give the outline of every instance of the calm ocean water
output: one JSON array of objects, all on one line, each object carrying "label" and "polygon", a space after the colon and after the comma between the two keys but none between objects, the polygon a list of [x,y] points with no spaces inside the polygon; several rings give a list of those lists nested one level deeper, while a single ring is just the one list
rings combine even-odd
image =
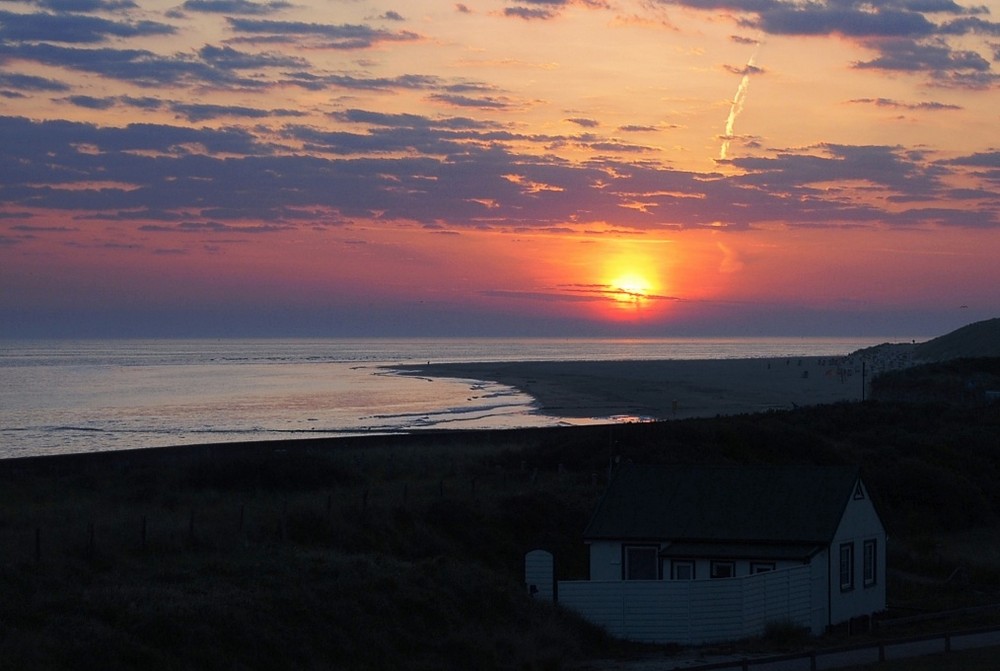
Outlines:
[{"label": "calm ocean water", "polygon": [[506,386],[483,382],[439,379],[433,381],[394,374],[382,367],[399,363],[541,360],[706,359],[778,356],[837,356],[883,342],[909,342],[909,338],[772,338],[764,339],[591,339],[235,340],[0,341],[0,458],[49,454],[141,448],[198,443],[401,432],[424,428],[510,428],[587,422],[537,414],[531,398]]}]

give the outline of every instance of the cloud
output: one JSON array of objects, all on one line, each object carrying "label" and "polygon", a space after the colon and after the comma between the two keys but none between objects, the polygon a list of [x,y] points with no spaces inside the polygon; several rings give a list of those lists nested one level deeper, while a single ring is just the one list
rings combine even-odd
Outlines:
[{"label": "cloud", "polygon": [[437,93],[428,97],[432,100],[453,106],[486,109],[506,109],[512,107],[512,101],[506,98],[491,96],[482,96],[476,97],[447,93]]},{"label": "cloud", "polygon": [[0,11],[0,41],[7,42],[36,41],[70,43],[100,43],[112,37],[125,38],[174,34],[177,29],[167,24],[151,21],[128,22],[114,21],[102,18],[77,14],[61,14],[37,13],[23,14]]},{"label": "cloud", "polygon": [[233,225],[212,221],[203,222],[183,222],[174,226],[154,225],[140,225],[137,229],[144,232],[197,233],[231,233],[250,234],[269,233],[287,230],[289,226],[269,225]]},{"label": "cloud", "polygon": [[[312,226],[314,221],[410,221],[459,231],[466,227],[557,231],[569,222],[612,222],[623,229],[692,228],[739,230],[774,221],[804,227],[859,225],[1000,227],[996,204],[974,200],[977,192],[995,192],[1000,169],[1000,154],[987,152],[944,163],[927,154],[888,146],[827,145],[730,160],[735,175],[692,172],[614,157],[642,149],[596,135],[574,136],[524,135],[456,115],[437,118],[354,109],[336,115],[347,130],[333,131],[302,125],[288,126],[262,140],[249,129],[199,129],[159,124],[135,124],[115,129],[74,122],[39,122],[0,116],[0,136],[17,139],[0,145],[0,166],[18,166],[2,172],[0,203],[11,212],[41,213],[48,209],[75,211],[78,218],[154,227],[145,232],[175,231],[204,236],[222,233],[274,232],[277,226]],[[552,143],[572,143],[608,153],[581,163],[560,162],[542,149]],[[962,196],[960,208],[931,206]],[[962,176],[964,190],[956,195],[951,176]],[[226,231],[226,225],[260,228]]]},{"label": "cloud", "polygon": [[75,232],[79,230],[78,228],[62,226],[45,226],[23,225],[16,225],[11,227],[11,230],[22,232]]},{"label": "cloud", "polygon": [[127,49],[66,47],[48,44],[18,44],[0,43],[0,58],[6,57],[36,62],[42,64],[97,74],[110,79],[130,82],[135,85],[148,88],[202,84],[251,89],[264,87],[267,83],[253,78],[237,76],[230,69],[217,67],[186,55],[180,55],[165,57],[146,50]]},{"label": "cloud", "polygon": [[974,51],[957,51],[941,44],[929,44],[908,40],[894,40],[877,44],[882,56],[872,60],[855,63],[855,67],[899,71],[950,71],[965,70],[986,71],[990,70],[990,62]]},{"label": "cloud", "polygon": [[510,17],[515,17],[526,20],[546,20],[554,18],[557,14],[556,12],[546,9],[522,7],[504,8],[504,15]]},{"label": "cloud", "polygon": [[586,128],[593,128],[597,127],[601,124],[598,120],[594,119],[578,117],[574,117],[572,118],[567,118],[566,121],[580,126]]},{"label": "cloud", "polygon": [[[887,0],[874,4],[860,0],[830,0],[802,3],[791,0],[658,0],[659,4],[681,6],[707,11],[731,11],[743,16],[736,20],[739,25],[773,35],[820,36],[838,35],[851,39],[880,55],[872,59],[855,63],[855,67],[927,74],[936,85],[976,89],[992,86],[997,81],[990,71],[990,63],[979,53],[963,43],[949,44],[948,39],[967,35],[1000,36],[1000,24],[979,17],[990,12],[986,7],[963,7],[950,0]],[[733,36],[733,40],[744,42],[748,38]]]},{"label": "cloud", "polygon": [[6,87],[10,89],[15,89],[19,91],[44,91],[53,92],[66,91],[70,89],[68,85],[62,82],[44,77],[6,72],[0,72],[0,87]]},{"label": "cloud", "polygon": [[945,111],[960,110],[964,108],[959,105],[929,101],[917,103],[905,103],[886,98],[861,98],[848,101],[853,104],[866,104],[894,109],[902,109],[916,111]]},{"label": "cloud", "polygon": [[850,7],[813,5],[802,8],[795,6],[786,6],[761,14],[755,26],[772,35],[816,35],[839,34],[850,37],[902,37],[927,36],[935,33],[935,25],[919,13],[882,7],[877,11],[866,11],[860,7]]},{"label": "cloud", "polygon": [[105,110],[113,107],[116,103],[115,98],[100,98],[84,95],[73,95],[65,99],[72,104],[82,108],[98,110]]},{"label": "cloud", "polygon": [[621,126],[617,129],[622,132],[655,132],[661,129],[657,126],[647,125],[629,124],[627,125]]},{"label": "cloud", "polygon": [[292,3],[279,1],[264,3],[258,3],[247,0],[186,0],[182,5],[183,9],[188,11],[234,15],[262,15],[271,14],[292,7]]},{"label": "cloud", "polygon": [[41,0],[37,2],[38,6],[48,9],[61,12],[77,12],[116,11],[135,9],[138,5],[130,0]]},{"label": "cloud", "polygon": [[349,50],[370,48],[382,42],[414,41],[421,39],[419,35],[410,31],[390,31],[371,27],[366,25],[309,23],[301,22],[248,19],[227,17],[231,30],[245,34],[275,36],[287,39],[303,36],[321,38],[325,41],[316,45],[324,48]]},{"label": "cloud", "polygon": [[309,64],[303,58],[270,53],[250,53],[239,51],[230,47],[218,47],[210,45],[206,45],[197,52],[203,61],[216,67],[236,70],[278,67],[289,68],[303,67]]},{"label": "cloud", "polygon": [[478,120],[467,117],[455,117],[433,118],[415,114],[405,113],[388,113],[357,109],[349,109],[331,114],[337,119],[353,123],[363,123],[388,127],[413,128],[445,128],[454,130],[489,129],[496,129],[501,127],[497,122],[486,120]]},{"label": "cloud", "polygon": [[188,120],[194,122],[223,117],[238,118],[298,117],[306,115],[300,111],[283,109],[271,110],[266,110],[241,106],[228,106],[208,104],[198,104],[172,103],[169,108]]}]

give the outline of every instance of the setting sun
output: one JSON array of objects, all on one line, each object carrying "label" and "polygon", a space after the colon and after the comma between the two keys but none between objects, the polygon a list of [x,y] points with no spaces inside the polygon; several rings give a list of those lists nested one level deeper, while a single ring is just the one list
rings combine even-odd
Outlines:
[{"label": "setting sun", "polygon": [[[664,298],[661,278],[662,270],[653,255],[633,251],[613,256],[607,263],[601,282],[602,293],[611,307],[610,316],[618,318],[633,318],[650,315],[656,305]],[[605,314],[610,314],[606,307]]]},{"label": "setting sun", "polygon": [[609,286],[609,292],[613,298],[621,302],[638,303],[649,296],[652,289],[650,281],[640,275],[634,274],[628,274],[612,280]]}]

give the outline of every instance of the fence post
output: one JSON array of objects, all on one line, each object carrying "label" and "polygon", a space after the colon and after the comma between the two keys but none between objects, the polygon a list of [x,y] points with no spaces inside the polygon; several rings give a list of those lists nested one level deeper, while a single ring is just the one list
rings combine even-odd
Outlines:
[{"label": "fence post", "polygon": [[93,558],[95,550],[95,526],[93,521],[88,523],[88,547],[87,551],[88,557]]},{"label": "fence post", "polygon": [[41,532],[40,527],[35,527],[35,541],[34,545],[35,555],[35,561],[40,563],[41,559]]},{"label": "fence post", "polygon": [[142,551],[145,551],[147,546],[147,518],[144,514],[141,518],[141,542],[140,547]]}]

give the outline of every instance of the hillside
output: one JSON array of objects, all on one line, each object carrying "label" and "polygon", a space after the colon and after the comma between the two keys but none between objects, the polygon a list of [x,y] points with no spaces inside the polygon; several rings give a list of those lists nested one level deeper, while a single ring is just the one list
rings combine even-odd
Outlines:
[{"label": "hillside", "polygon": [[916,346],[912,355],[915,361],[931,362],[962,358],[1000,357],[1000,317],[971,324]]},{"label": "hillside", "polygon": [[[903,404],[839,404],[786,411],[698,420],[509,431],[427,433],[419,435],[207,446],[4,461],[0,463],[0,653],[5,668],[86,669],[388,669],[562,669],[589,659],[635,653],[560,610],[530,600],[521,584],[524,551],[542,546],[555,552],[560,579],[587,575],[587,554],[581,536],[612,465],[621,462],[746,464],[795,463],[860,465],[892,536],[890,566],[916,579],[889,582],[890,601],[905,613],[998,601],[1000,566],[988,563],[1000,547],[992,531],[956,557],[948,554],[954,534],[994,528],[1000,518],[1000,447],[996,440],[1000,407],[929,407]],[[965,588],[945,582],[964,566]]]}]

